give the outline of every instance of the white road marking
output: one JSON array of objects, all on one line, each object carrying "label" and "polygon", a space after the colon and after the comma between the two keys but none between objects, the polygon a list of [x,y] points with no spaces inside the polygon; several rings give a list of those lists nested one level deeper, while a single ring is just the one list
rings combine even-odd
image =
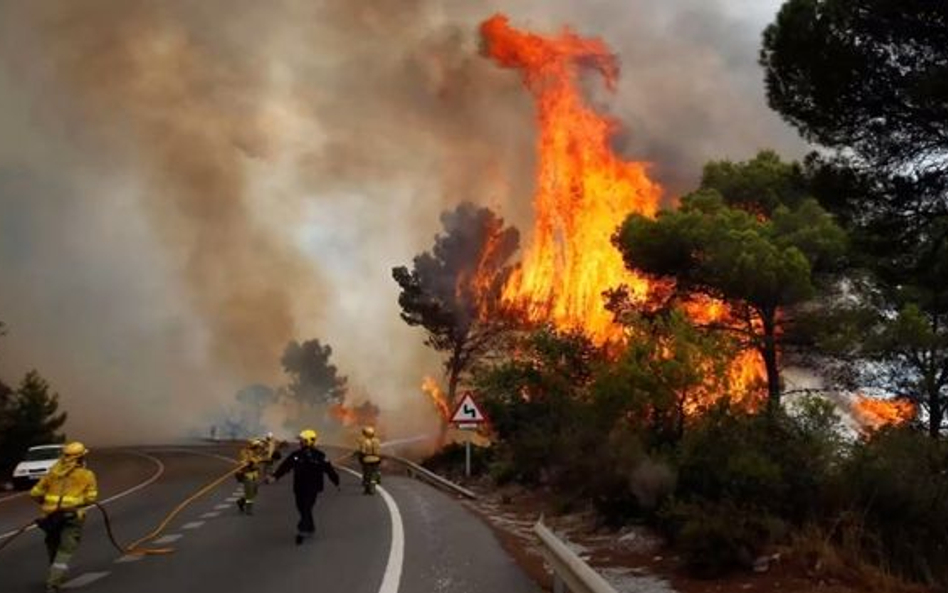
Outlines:
[{"label": "white road marking", "polygon": [[219,516],[221,514],[218,512],[208,512],[203,514],[199,517],[206,519],[215,518]]},{"label": "white road marking", "polygon": [[[146,487],[161,477],[165,470],[164,464],[157,458],[147,454],[135,451],[121,451],[124,453],[130,454],[146,458],[155,463],[158,469],[153,475],[143,482],[104,500],[100,501],[100,504],[104,505],[118,500],[136,492]],[[0,541],[11,537],[17,533],[17,530],[12,530],[0,535]],[[35,525],[31,525],[24,531],[30,531],[37,528]]]},{"label": "white road marking", "polygon": [[128,563],[140,561],[145,557],[141,554],[128,554],[130,555],[125,555],[118,558],[113,561],[116,563]]},{"label": "white road marking", "polygon": [[67,589],[78,588],[85,586],[101,579],[109,575],[109,572],[89,572],[81,575],[65,583],[62,587]]},{"label": "white road marking", "polygon": [[[378,593],[398,593],[404,560],[404,530],[401,516],[396,502],[384,488],[378,485],[377,490],[381,495],[389,513],[391,521],[391,541],[388,558],[380,587]],[[348,468],[341,467],[341,469],[357,477],[361,478],[360,474]]]},{"label": "white road marking", "polygon": [[226,503],[227,502],[233,503],[237,501],[241,497],[233,496],[225,499]]},{"label": "white road marking", "polygon": [[168,534],[151,542],[157,545],[162,545],[174,542],[182,538],[184,536],[181,534]]},{"label": "white road marking", "polygon": [[229,504],[219,504],[214,507],[214,508],[218,510],[225,510],[229,509],[233,506]]},{"label": "white road marking", "polygon": [[30,492],[26,491],[21,492],[2,497],[0,497],[0,504],[8,501],[17,499],[21,498],[25,496]]},{"label": "white road marking", "polygon": [[155,449],[165,452],[178,452],[213,458],[233,464],[237,464],[238,460],[232,457],[227,456],[194,449],[186,449],[174,447],[165,447],[167,448]]},{"label": "white road marking", "polygon": [[189,530],[198,528],[202,526],[206,522],[202,521],[193,521],[182,525],[182,529],[184,529]]}]

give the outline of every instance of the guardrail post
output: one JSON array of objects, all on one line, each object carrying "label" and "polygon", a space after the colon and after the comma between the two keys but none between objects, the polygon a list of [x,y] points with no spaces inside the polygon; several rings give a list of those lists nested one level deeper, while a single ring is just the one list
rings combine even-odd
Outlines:
[{"label": "guardrail post", "polygon": [[616,589],[597,573],[571,549],[543,524],[542,518],[534,525],[534,532],[538,537],[543,555],[553,570],[553,593],[617,593]]}]

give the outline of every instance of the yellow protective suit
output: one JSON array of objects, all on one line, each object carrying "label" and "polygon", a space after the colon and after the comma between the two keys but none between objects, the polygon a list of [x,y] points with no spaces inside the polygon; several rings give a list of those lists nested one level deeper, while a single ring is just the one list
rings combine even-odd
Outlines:
[{"label": "yellow protective suit", "polygon": [[96,501],[98,497],[97,482],[95,474],[76,461],[59,460],[53,467],[48,474],[39,481],[32,489],[29,495],[41,505],[42,512],[46,515],[58,511],[75,511],[80,518],[84,515],[82,508]]}]

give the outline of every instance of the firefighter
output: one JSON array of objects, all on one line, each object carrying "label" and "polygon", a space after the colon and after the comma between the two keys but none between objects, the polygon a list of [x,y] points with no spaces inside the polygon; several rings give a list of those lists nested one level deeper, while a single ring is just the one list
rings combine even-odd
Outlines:
[{"label": "firefighter", "polygon": [[376,437],[374,428],[370,426],[366,426],[362,430],[363,437],[360,441],[358,455],[362,470],[362,482],[364,490],[364,494],[370,495],[375,493],[375,486],[380,483],[381,444],[378,438]]},{"label": "firefighter", "polygon": [[237,479],[243,486],[243,496],[237,500],[237,505],[240,512],[249,515],[253,515],[253,507],[258,488],[260,477],[260,471],[266,460],[267,447],[265,441],[258,439],[253,439],[240,451],[240,468],[236,474]]},{"label": "firefighter", "polygon": [[268,432],[264,439],[263,439],[266,446],[266,459],[264,463],[264,476],[266,477],[272,475],[272,467],[275,462],[281,458],[281,454],[279,451],[279,447],[280,443],[275,438],[272,432]]},{"label": "firefighter", "polygon": [[45,542],[50,566],[46,584],[46,592],[58,592],[65,579],[71,559],[79,547],[85,516],[84,508],[96,501],[98,496],[96,475],[86,467],[86,457],[89,452],[81,442],[71,442],[64,447],[60,458],[47,475],[32,488],[30,495],[41,507],[43,517],[37,520],[37,526],[45,532]]},{"label": "firefighter", "polygon": [[324,475],[338,488],[340,480],[338,474],[324,452],[316,448],[317,432],[311,429],[305,429],[299,435],[300,447],[284,459],[268,482],[276,481],[291,470],[293,471],[293,489],[299,517],[295,541],[298,546],[308,537],[312,537],[315,532],[313,509],[319,494],[324,488]]}]

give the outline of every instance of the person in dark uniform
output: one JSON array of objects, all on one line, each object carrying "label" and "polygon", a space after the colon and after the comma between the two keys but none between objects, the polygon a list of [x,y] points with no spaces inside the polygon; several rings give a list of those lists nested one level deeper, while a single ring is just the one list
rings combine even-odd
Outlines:
[{"label": "person in dark uniform", "polygon": [[315,533],[315,525],[313,515],[313,508],[319,494],[324,488],[324,474],[338,489],[340,481],[338,474],[324,452],[316,448],[317,432],[308,428],[299,434],[300,448],[284,459],[268,482],[278,480],[289,471],[293,470],[293,489],[297,508],[300,518],[297,526],[296,545],[300,544]]}]

